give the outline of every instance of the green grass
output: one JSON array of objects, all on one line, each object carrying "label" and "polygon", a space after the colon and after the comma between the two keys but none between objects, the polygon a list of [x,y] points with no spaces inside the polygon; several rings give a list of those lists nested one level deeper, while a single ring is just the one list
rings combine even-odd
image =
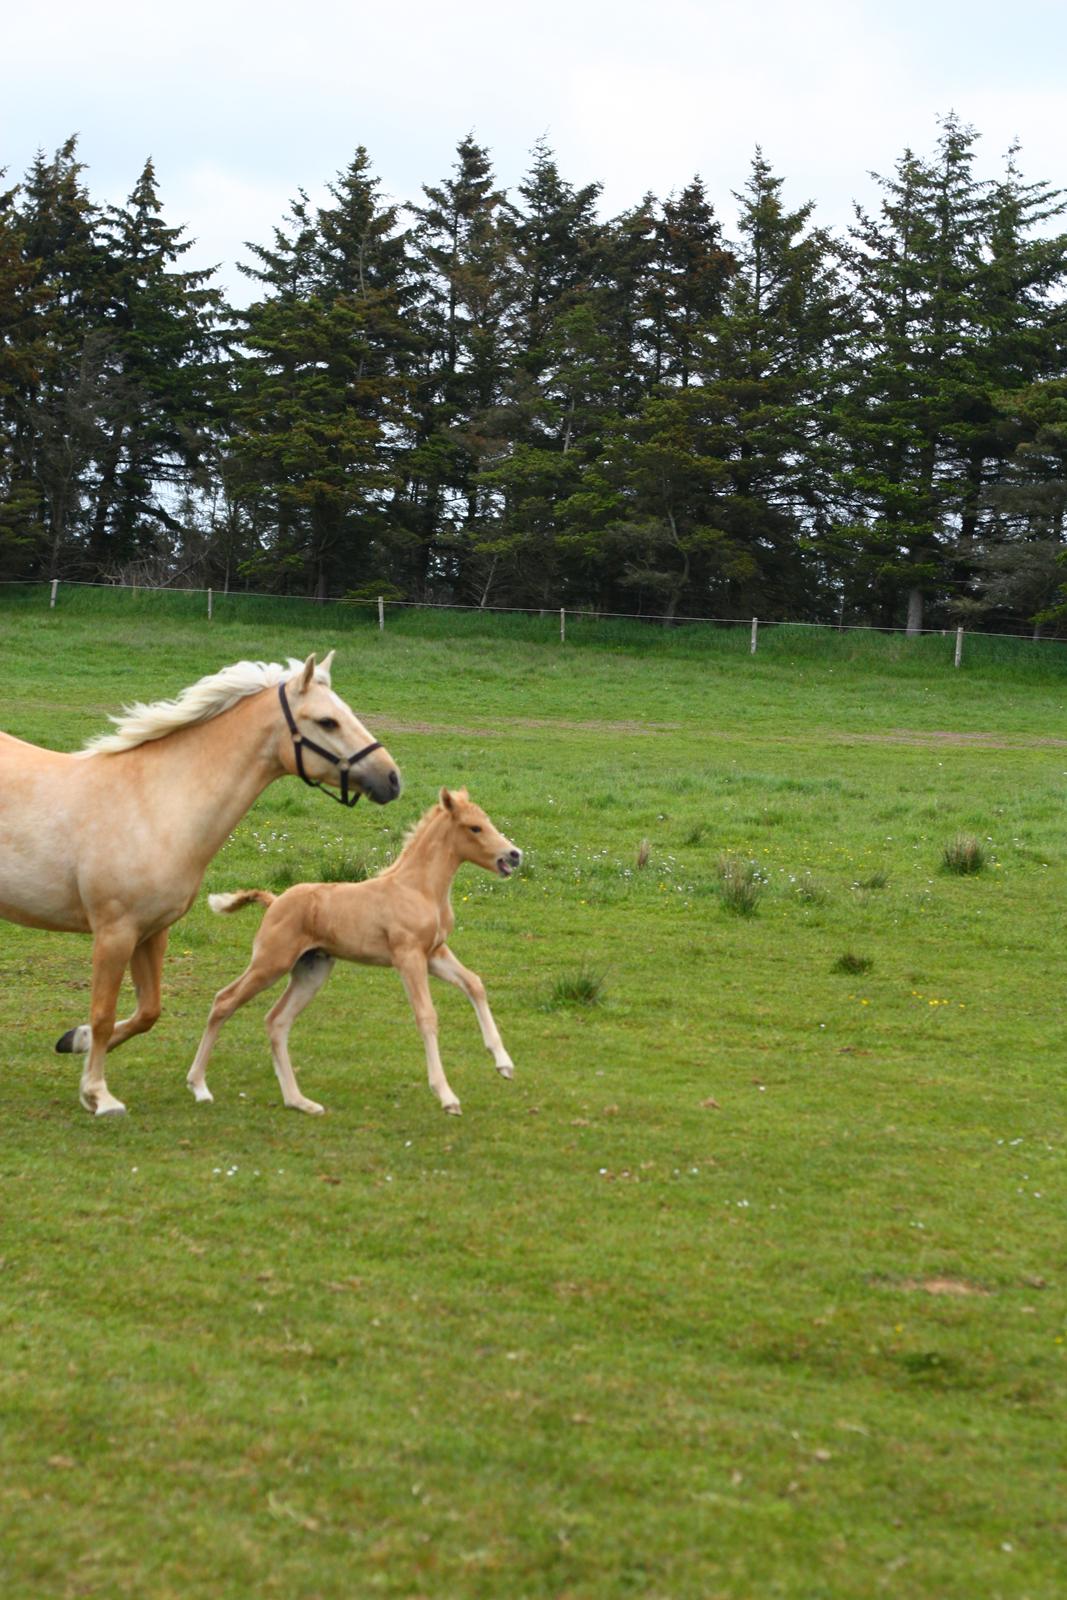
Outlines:
[{"label": "green grass", "polygon": [[[209,868],[205,889],[253,887],[348,861],[376,871],[442,783],[465,784],[527,856],[510,884],[468,871],[456,882],[456,953],[484,977],[517,1077],[495,1075],[462,995],[437,989],[443,1059],[465,1115],[446,1119],[427,1090],[419,1040],[395,974],[340,966],[291,1039],[304,1090],[329,1107],[322,1120],[283,1111],[256,1003],[224,1031],[211,1070],[214,1106],[195,1106],[182,1083],[213,993],[243,967],[258,918],[213,918],[203,896],[172,935],[162,1022],[111,1058],[108,1081],[131,1115],[98,1124],[76,1106],[77,1061],[51,1053],[56,1036],[86,1015],[88,942],[0,924],[0,1342],[0,1589],[6,1597],[436,1597],[862,1600],[881,1594],[949,1600],[1062,1593],[1062,1426],[1065,1384],[1062,930],[1067,886],[1067,659],[1060,648],[967,639],[962,670],[952,671],[952,642],[763,630],[755,659],[743,631],[571,629],[562,648],[551,621],[389,613],[386,633],[337,609],[238,601],[208,622],[156,596],[61,590],[59,607],[0,590],[5,729],[38,742],[74,749],[126,699],[168,695],[221,663],[339,647],[334,682],[401,762],[408,788],[396,806],[345,813],[292,781],[269,789]],[[722,856],[756,864],[765,887],[756,917],[727,915],[717,894]],[[977,877],[941,871],[943,843],[962,831],[983,841],[990,860]],[[609,975],[599,1004],[544,1008],[545,995],[580,972]],[[843,949],[874,961],[863,974],[832,971]]]}]

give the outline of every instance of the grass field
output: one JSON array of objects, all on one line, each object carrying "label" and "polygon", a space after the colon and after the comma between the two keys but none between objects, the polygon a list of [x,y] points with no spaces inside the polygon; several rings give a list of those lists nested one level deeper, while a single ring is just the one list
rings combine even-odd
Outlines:
[{"label": "grass field", "polygon": [[[1064,908],[1067,903],[1067,651],[969,639],[963,669],[952,671],[952,642],[767,632],[754,659],[741,633],[578,628],[561,648],[551,620],[391,616],[385,635],[350,613],[240,610],[207,622],[145,595],[71,595],[52,613],[38,594],[0,596],[4,728],[40,743],[75,749],[126,699],[165,696],[224,662],[338,648],[334,683],[399,759],[408,786],[399,804],[346,813],[290,780],[268,790],[209,869],[205,889],[231,889],[376,868],[443,783],[464,784],[528,855],[522,876],[507,884],[468,872],[457,881],[455,951],[484,976],[517,1078],[497,1078],[462,996],[438,992],[443,1060],[465,1115],[446,1119],[426,1087],[421,1046],[396,975],[342,967],[292,1037],[303,1089],[330,1108],[322,1120],[283,1111],[256,1002],[224,1031],[211,1071],[215,1105],[195,1106],[183,1082],[213,992],[242,968],[257,917],[212,918],[203,897],[172,934],[163,1020],[112,1058],[107,1078],[131,1115],[96,1123],[77,1107],[77,1060],[52,1054],[55,1037],[86,1016],[88,941],[0,925],[0,1593],[24,1597],[435,1597],[869,1600],[1048,1600],[1063,1593],[1067,1234],[1064,1224]],[[967,877],[942,870],[942,850],[961,829],[985,845],[985,870]],[[754,914],[732,915],[721,896],[723,856],[754,886]]]}]

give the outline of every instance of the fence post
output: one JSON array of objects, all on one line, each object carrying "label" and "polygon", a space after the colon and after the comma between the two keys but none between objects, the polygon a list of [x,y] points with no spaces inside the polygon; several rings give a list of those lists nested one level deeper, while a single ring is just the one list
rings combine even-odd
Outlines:
[{"label": "fence post", "polygon": [[751,630],[750,653],[755,654],[757,650],[758,628],[758,618],[752,617]]},{"label": "fence post", "polygon": [[956,632],[954,667],[959,668],[961,664],[963,644],[964,629],[962,625],[958,625]]},{"label": "fence post", "polygon": [[58,579],[53,579],[51,582],[50,609],[55,608],[58,585]]},{"label": "fence post", "polygon": [[213,614],[213,589],[209,587],[207,591],[207,611],[208,621],[212,620]]},{"label": "fence post", "polygon": [[380,595],[377,602],[378,608],[379,631],[384,631],[384,598]]},{"label": "fence post", "polygon": [[560,608],[560,637],[561,643],[565,641],[565,608]]}]

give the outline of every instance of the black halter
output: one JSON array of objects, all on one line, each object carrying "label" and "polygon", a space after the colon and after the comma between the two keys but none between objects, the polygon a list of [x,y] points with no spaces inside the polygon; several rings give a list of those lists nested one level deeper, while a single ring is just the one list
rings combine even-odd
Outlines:
[{"label": "black halter", "polygon": [[[366,757],[382,747],[380,742],[374,741],[347,758],[341,758],[308,738],[299,731],[286,697],[284,680],[278,683],[279,700],[294,744],[297,773],[308,786],[324,790],[331,798],[348,807],[352,807],[358,802],[360,791],[356,790],[349,798],[349,775],[352,768]],[[321,783],[308,777],[304,769],[303,752],[305,748],[328,760],[338,768],[340,777],[340,795],[334,794]]]}]

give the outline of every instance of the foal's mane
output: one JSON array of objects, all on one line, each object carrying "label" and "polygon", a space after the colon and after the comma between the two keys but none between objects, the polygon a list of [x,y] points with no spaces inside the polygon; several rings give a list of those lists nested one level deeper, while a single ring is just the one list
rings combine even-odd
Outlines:
[{"label": "foal's mane", "polygon": [[[184,689],[173,700],[162,700],[148,704],[136,703],[124,707],[122,714],[108,718],[115,726],[115,732],[99,735],[89,740],[78,754],[84,755],[122,752],[167,736],[182,728],[209,720],[228,710],[240,700],[289,678],[303,669],[303,662],[290,657],[286,667],[276,663],[240,661],[204,677]],[[316,681],[329,685],[329,673],[319,666],[315,673]]]}]

